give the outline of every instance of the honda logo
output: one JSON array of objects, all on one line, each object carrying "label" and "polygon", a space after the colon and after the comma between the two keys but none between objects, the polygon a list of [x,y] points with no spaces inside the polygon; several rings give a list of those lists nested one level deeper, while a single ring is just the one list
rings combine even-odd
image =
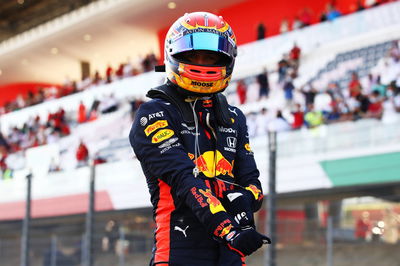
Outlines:
[{"label": "honda logo", "polygon": [[236,148],[237,139],[234,137],[227,137],[227,146],[231,148]]}]

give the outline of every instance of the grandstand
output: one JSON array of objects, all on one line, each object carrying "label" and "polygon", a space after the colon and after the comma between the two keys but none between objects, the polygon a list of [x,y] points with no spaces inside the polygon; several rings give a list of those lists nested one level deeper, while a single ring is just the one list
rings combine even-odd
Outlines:
[{"label": "grandstand", "polygon": [[[332,239],[333,265],[397,265],[400,258],[398,254],[400,219],[400,79],[400,3],[396,1],[375,1],[381,4],[356,12],[356,1],[344,0],[335,2],[342,15],[334,20],[321,22],[319,16],[326,6],[318,1],[295,0],[290,8],[287,3],[265,3],[261,0],[209,1],[176,1],[168,7],[166,2],[117,0],[79,1],[67,10],[60,1],[42,0],[36,7],[25,1],[7,1],[7,5],[0,4],[0,14],[8,14],[7,21],[19,5],[38,17],[35,24],[21,26],[10,35],[11,28],[0,28],[0,160],[0,266],[20,265],[20,248],[26,196],[26,175],[32,173],[32,208],[30,265],[85,265],[85,216],[89,207],[89,187],[92,171],[88,160],[81,166],[75,157],[80,142],[85,144],[95,165],[96,192],[93,255],[96,265],[147,265],[151,253],[154,225],[146,182],[139,163],[133,153],[127,138],[136,109],[146,98],[147,89],[164,83],[163,74],[149,70],[162,61],[163,37],[170,23],[183,13],[195,10],[208,10],[222,15],[231,23],[239,42],[239,51],[232,82],[225,93],[230,103],[239,106],[247,116],[252,145],[267,199],[269,163],[267,130],[278,130],[277,173],[278,212],[277,257],[278,265],[327,265],[328,241]],[[313,24],[279,34],[279,24],[286,17],[292,21],[306,6],[313,10]],[[269,97],[260,97],[260,85],[257,78],[266,68],[269,82]],[[356,234],[358,221],[364,212],[369,214],[369,229],[362,238]],[[45,19],[40,6],[47,2],[60,4],[53,15]],[[267,37],[256,41],[256,25],[261,21],[267,25]],[[257,227],[265,232],[268,220],[264,209],[257,214]],[[249,258],[248,265],[264,265],[263,249]],[[289,56],[295,42],[301,49],[301,56],[297,66]],[[294,127],[296,102],[300,105],[302,122],[298,128]],[[242,104],[237,88],[242,81],[246,89],[245,99]],[[85,107],[85,120],[81,121],[77,118],[80,104]],[[323,119],[317,124],[307,118],[318,113]],[[312,99],[314,111],[308,104],[309,91],[315,91]],[[288,67],[281,73],[280,62],[287,61]],[[242,23],[242,14],[247,12],[248,23]],[[388,239],[391,223],[396,227]],[[357,80],[352,80],[352,73],[357,73]],[[288,84],[293,84],[293,90],[286,89]],[[284,118],[275,116],[279,110]],[[263,109],[268,110],[264,118],[262,114]],[[357,254],[358,259],[349,259]]]}]

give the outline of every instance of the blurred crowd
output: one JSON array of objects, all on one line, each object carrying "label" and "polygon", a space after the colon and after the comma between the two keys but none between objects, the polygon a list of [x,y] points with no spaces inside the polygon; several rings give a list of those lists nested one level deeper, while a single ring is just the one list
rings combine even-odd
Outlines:
[{"label": "blurred crowd", "polygon": [[359,78],[357,71],[352,72],[347,86],[341,88],[338,82],[331,82],[325,87],[321,89],[314,88],[312,81],[296,88],[295,81],[298,75],[298,69],[300,65],[301,49],[295,44],[289,53],[283,55],[276,68],[278,79],[276,84],[269,83],[269,73],[274,73],[265,70],[257,76],[244,79],[237,81],[236,95],[229,97],[240,104],[250,104],[268,99],[271,92],[271,87],[275,88],[274,102],[278,99],[277,95],[283,95],[284,100],[282,104],[268,108],[264,107],[259,111],[247,113],[250,136],[265,134],[269,130],[282,131],[297,130],[303,128],[315,128],[321,125],[345,121],[355,121],[365,118],[379,119],[386,123],[397,122],[400,111],[400,56],[399,41],[394,41],[392,47],[387,51],[387,55],[379,61],[378,65],[367,76]]},{"label": "blurred crowd", "polygon": [[[18,154],[23,156],[26,149],[59,142],[61,138],[68,136],[73,133],[73,129],[84,123],[95,121],[103,115],[117,111],[124,102],[115,98],[113,94],[108,95],[104,95],[102,99],[93,101],[91,105],[87,106],[81,101],[75,110],[67,113],[63,108],[59,108],[56,112],[49,112],[46,120],[38,116],[30,117],[28,121],[24,123],[22,127],[15,126],[9,130],[8,134],[4,134],[0,132],[0,179],[10,179],[13,175],[13,168],[9,165],[14,165]],[[107,161],[101,157],[97,154],[93,154],[90,158],[90,152],[87,146],[81,138],[78,147],[72,147],[75,151],[76,167],[88,166],[91,157],[96,165]],[[132,119],[135,112],[143,101],[135,98],[129,101],[131,113]],[[64,169],[53,159],[49,167],[49,172],[55,172]]]},{"label": "blurred crowd", "polygon": [[51,100],[59,98],[83,91],[89,88],[100,85],[109,83],[129,77],[154,70],[154,66],[158,65],[158,59],[153,52],[142,58],[137,58],[134,63],[129,57],[125,62],[121,63],[114,69],[112,65],[108,65],[103,74],[96,70],[93,76],[89,76],[80,81],[71,80],[70,78],[66,77],[66,78],[61,86],[41,87],[34,91],[30,91],[25,95],[19,94],[14,101],[11,101],[0,107],[0,115]]},{"label": "blurred crowd", "polygon": [[[324,10],[320,13],[314,12],[311,8],[307,7],[302,8],[298,11],[296,16],[289,18],[286,17],[282,19],[279,28],[279,33],[283,34],[290,31],[300,29],[318,23],[328,21],[332,21],[342,16],[362,11],[366,9],[372,8],[383,4],[396,1],[397,0],[356,0],[349,6],[347,10],[341,10],[339,9],[335,0],[331,0],[326,2]],[[257,40],[260,40],[266,38],[268,34],[268,26],[261,22],[257,25]]]}]

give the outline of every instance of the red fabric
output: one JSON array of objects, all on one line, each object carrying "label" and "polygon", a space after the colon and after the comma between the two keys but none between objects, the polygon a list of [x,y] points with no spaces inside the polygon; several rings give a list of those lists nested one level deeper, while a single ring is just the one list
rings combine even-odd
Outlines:
[{"label": "red fabric", "polygon": [[361,85],[358,79],[356,80],[351,80],[348,86],[350,94],[351,97],[355,97],[359,95],[361,92]]},{"label": "red fabric", "polygon": [[108,67],[106,70],[106,76],[109,77],[110,77],[113,71],[111,67]]},{"label": "red fabric", "polygon": [[383,109],[382,102],[380,101],[372,103],[368,106],[368,111],[372,113],[379,113],[383,111]]},{"label": "red fabric", "polygon": [[299,18],[299,19],[304,25],[308,25],[312,24],[312,14],[306,9],[305,9],[300,13]]},{"label": "red fabric", "polygon": [[82,123],[86,122],[86,109],[85,105],[81,103],[79,106],[78,113],[78,123]]},{"label": "red fabric", "polygon": [[358,238],[365,238],[367,234],[367,233],[370,229],[371,223],[367,221],[365,221],[361,218],[359,218],[356,224],[355,231],[355,237]]},{"label": "red fabric", "polygon": [[4,171],[5,170],[7,169],[7,165],[5,161],[6,161],[7,155],[2,155],[1,159],[0,160],[0,169]]},{"label": "red fabric", "polygon": [[87,147],[82,143],[81,143],[78,148],[76,154],[76,159],[79,161],[83,161],[88,159],[89,152],[88,151]]},{"label": "red fabric", "polygon": [[161,262],[169,261],[170,245],[170,230],[171,232],[170,223],[171,214],[175,209],[174,202],[170,193],[171,187],[167,184],[161,180],[159,180],[159,186],[160,190],[159,195],[159,200],[155,218],[156,218],[157,229],[155,234],[156,242],[156,249],[154,263]]},{"label": "red fabric", "polygon": [[237,86],[237,92],[239,99],[240,104],[244,104],[246,100],[246,88],[244,84],[245,83],[239,82],[239,84]]},{"label": "red fabric", "polygon": [[301,50],[299,47],[295,46],[291,49],[290,54],[290,58],[294,60],[298,60],[300,58]]},{"label": "red fabric", "polygon": [[292,124],[292,128],[294,129],[298,129],[301,128],[304,123],[304,113],[300,111],[296,112],[294,112],[293,115],[294,120]]}]

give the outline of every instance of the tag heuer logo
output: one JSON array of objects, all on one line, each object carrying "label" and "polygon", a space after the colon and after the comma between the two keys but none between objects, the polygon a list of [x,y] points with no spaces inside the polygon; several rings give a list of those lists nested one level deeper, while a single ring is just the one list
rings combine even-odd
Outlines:
[{"label": "tag heuer logo", "polygon": [[227,137],[227,146],[230,148],[236,148],[237,139],[234,137]]},{"label": "tag heuer logo", "polygon": [[141,116],[140,121],[141,126],[145,126],[147,124],[148,120],[146,117],[142,117]]}]

